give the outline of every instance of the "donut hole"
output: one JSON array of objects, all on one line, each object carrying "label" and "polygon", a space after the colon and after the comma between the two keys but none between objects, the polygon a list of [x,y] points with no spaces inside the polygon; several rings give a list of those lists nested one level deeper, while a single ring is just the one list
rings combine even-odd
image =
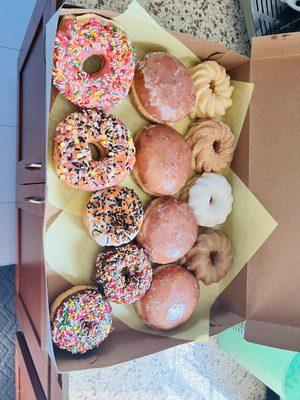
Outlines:
[{"label": "donut hole", "polygon": [[211,262],[211,263],[213,266],[217,263],[218,253],[217,251],[211,251],[209,254],[209,255]]},{"label": "donut hole", "polygon": [[104,149],[101,145],[100,143],[95,142],[91,142],[87,144],[90,150],[92,159],[95,161],[100,161],[105,157],[105,153]]},{"label": "donut hole", "polygon": [[123,275],[124,276],[125,284],[128,285],[130,281],[132,278],[132,277],[129,271],[125,271]]},{"label": "donut hole", "polygon": [[216,88],[216,84],[214,80],[213,80],[209,82],[209,86],[213,94],[215,93]]},{"label": "donut hole", "polygon": [[99,72],[103,69],[105,61],[104,60],[102,56],[98,55],[92,55],[85,60],[83,64],[83,71],[90,75],[93,75]]},{"label": "donut hole", "polygon": [[220,151],[220,142],[219,140],[215,140],[213,143],[213,148],[216,154],[217,153]]}]

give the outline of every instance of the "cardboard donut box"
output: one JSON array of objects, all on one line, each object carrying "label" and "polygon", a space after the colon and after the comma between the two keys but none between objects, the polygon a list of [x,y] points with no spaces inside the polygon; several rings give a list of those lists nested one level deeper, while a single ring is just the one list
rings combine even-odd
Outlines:
[{"label": "cardboard donut box", "polygon": [[[235,153],[232,168],[278,223],[277,227],[248,263],[213,304],[210,314],[210,335],[214,335],[242,321],[246,321],[245,339],[251,342],[300,352],[300,98],[300,33],[277,35],[253,38],[251,58],[240,55],[215,42],[175,32],[170,32],[203,61],[213,54],[215,59],[224,66],[232,79],[255,83],[254,90],[247,116],[245,120]],[[114,319],[114,330],[95,353],[77,356],[52,348],[49,320],[47,325],[48,335],[47,349],[50,355],[55,361],[59,372],[104,367],[151,354],[187,342],[180,339],[146,334],[130,328],[119,320]],[[103,10],[93,10],[107,18],[112,18],[116,13]],[[58,274],[54,281],[59,286],[62,279]],[[78,9],[79,14],[94,11]]]}]

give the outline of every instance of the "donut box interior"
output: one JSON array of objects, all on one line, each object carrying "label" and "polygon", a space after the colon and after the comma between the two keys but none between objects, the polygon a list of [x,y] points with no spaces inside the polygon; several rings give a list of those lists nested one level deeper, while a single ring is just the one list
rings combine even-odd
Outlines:
[{"label": "donut box interior", "polygon": [[[171,33],[202,60],[212,57],[225,67],[232,79],[255,83],[255,87],[250,106],[235,153],[232,168],[235,172],[263,204],[278,223],[278,226],[268,239],[214,303],[210,315],[210,335],[214,335],[241,321],[246,321],[245,339],[252,342],[296,351],[300,351],[300,314],[299,310],[300,276],[300,213],[298,208],[300,203],[300,159],[299,155],[300,141],[300,115],[299,111],[300,99],[300,33],[253,38],[251,59],[240,55],[215,42],[175,32]],[[97,350],[77,356],[53,348],[50,333],[49,314],[47,328],[48,335],[47,350],[56,363],[59,372],[105,367],[151,354],[187,342],[180,339],[147,334],[130,328],[118,319],[114,318],[114,330]],[[49,304],[63,290],[71,285],[47,266]],[[117,14],[109,11],[77,9],[76,13],[94,12],[109,19]],[[49,207],[44,219],[49,221],[56,211]],[[52,100],[55,95],[52,88]]]}]

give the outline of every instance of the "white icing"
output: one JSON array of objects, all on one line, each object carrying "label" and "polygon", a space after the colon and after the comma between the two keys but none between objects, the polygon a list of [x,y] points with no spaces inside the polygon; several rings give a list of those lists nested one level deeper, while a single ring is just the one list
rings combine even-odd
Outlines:
[{"label": "white icing", "polygon": [[203,173],[201,177],[194,184],[189,191],[189,200],[188,202],[193,211],[197,221],[200,226],[211,227],[224,223],[227,217],[231,212],[233,199],[231,187],[227,180],[221,175],[213,173]]}]

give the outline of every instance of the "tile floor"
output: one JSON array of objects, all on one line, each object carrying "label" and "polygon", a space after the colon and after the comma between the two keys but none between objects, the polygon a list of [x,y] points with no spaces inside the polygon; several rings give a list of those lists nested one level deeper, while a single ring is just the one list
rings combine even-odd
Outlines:
[{"label": "tile floor", "polygon": [[0,400],[12,400],[15,398],[14,375],[14,340],[15,332],[19,329],[14,311],[14,275],[15,269],[13,265],[5,267],[0,268],[0,332],[1,341],[0,342]]}]

